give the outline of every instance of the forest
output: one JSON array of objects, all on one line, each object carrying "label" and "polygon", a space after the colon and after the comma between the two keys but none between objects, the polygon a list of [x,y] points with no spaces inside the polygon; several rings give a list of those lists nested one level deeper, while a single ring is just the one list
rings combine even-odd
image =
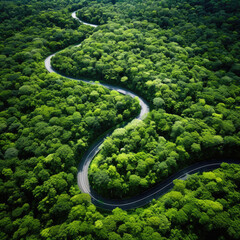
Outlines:
[{"label": "forest", "polygon": [[[207,5],[198,5],[193,1],[184,1],[177,7],[175,1],[149,2],[134,1],[130,7],[128,2],[121,2],[114,4],[93,3],[92,7],[83,7],[78,13],[80,18],[93,23],[103,24],[77,49],[67,49],[56,55],[53,59],[53,66],[61,72],[71,76],[88,76],[124,86],[137,92],[151,103],[153,110],[148,116],[145,122],[135,128],[125,129],[105,141],[102,150],[92,163],[89,175],[93,188],[100,194],[110,193],[111,197],[128,197],[145,190],[183,166],[192,162],[214,158],[233,157],[239,155],[240,143],[239,135],[240,123],[240,97],[239,79],[240,74],[239,53],[239,33],[236,28],[239,24],[239,15],[234,4],[225,9],[222,5],[213,1]],[[168,17],[167,23],[160,17],[163,15]]]},{"label": "forest", "polygon": [[[99,0],[95,1],[75,0],[10,0],[0,2],[0,64],[0,210],[0,239],[75,239],[88,240],[92,239],[129,240],[134,239],[149,240],[207,239],[226,240],[240,239],[240,165],[223,163],[217,170],[190,175],[184,180],[175,180],[173,189],[166,194],[142,207],[126,211],[119,208],[109,211],[97,207],[91,203],[91,197],[79,190],[76,179],[80,161],[93,142],[108,130],[120,125],[104,142],[89,168],[89,178],[92,188],[101,196],[124,199],[140,194],[185,167],[197,162],[216,159],[240,159],[240,6],[240,2],[235,0]],[[140,108],[138,99],[105,88],[97,82],[105,82],[123,87],[137,93],[149,103],[151,110],[144,120],[132,120],[139,114]],[[67,79],[55,73],[48,73],[44,65],[44,58],[58,51],[51,61],[52,65],[59,73],[71,77],[84,77],[97,83],[93,84]],[[76,10],[79,18],[86,22],[100,25],[95,28],[80,23],[71,17],[71,13]],[[72,46],[81,43],[77,48]]]}]

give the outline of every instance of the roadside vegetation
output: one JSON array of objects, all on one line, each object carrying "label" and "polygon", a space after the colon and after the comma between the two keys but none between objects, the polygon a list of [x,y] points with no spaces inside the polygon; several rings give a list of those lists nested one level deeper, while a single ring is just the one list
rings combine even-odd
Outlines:
[{"label": "roadside vegetation", "polygon": [[[154,185],[179,169],[194,162],[216,158],[239,158],[240,140],[239,130],[240,126],[240,87],[239,38],[240,14],[238,1],[211,0],[119,1],[96,1],[70,0],[42,1],[13,0],[0,2],[0,33],[0,186],[0,239],[73,239],[148,240],[205,239],[232,240],[240,238],[240,165],[223,163],[219,169],[201,174],[194,174],[186,180],[175,180],[173,190],[144,207],[127,211],[116,208],[112,211],[105,211],[93,205],[89,196],[79,191],[76,180],[77,168],[82,156],[94,140],[107,130],[124,121],[130,122],[126,127],[118,129],[104,142],[102,149],[91,164],[89,176],[93,188],[104,196],[124,198],[137,194]],[[53,58],[52,65],[60,72],[73,77],[86,77],[91,79],[102,80],[131,89],[149,101],[152,109],[144,121],[129,121],[140,112],[138,101],[100,86],[66,79],[54,73],[48,73],[44,66],[44,59],[51,54],[65,48]],[[79,23],[71,17],[71,12],[78,9],[78,17],[86,21],[102,25],[95,29]],[[77,48],[70,45],[83,43]]]},{"label": "roadside vegetation", "polygon": [[86,76],[103,80],[126,87],[136,92],[148,100],[154,110],[149,115],[143,123],[136,123],[115,132],[104,144],[102,150],[92,163],[89,175],[93,188],[100,194],[111,197],[127,197],[140,193],[184,166],[197,161],[203,161],[215,158],[230,158],[239,157],[240,141],[240,97],[239,28],[239,4],[234,1],[180,1],[120,1],[115,4],[109,3],[90,3],[78,11],[79,18],[92,23],[101,24],[90,37],[86,39],[78,49],[68,49],[56,55],[52,62],[56,69],[71,76]]}]

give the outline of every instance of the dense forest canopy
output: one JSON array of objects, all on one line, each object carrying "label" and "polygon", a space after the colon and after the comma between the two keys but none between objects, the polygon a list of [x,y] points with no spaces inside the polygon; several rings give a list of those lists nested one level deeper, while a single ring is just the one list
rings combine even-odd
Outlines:
[{"label": "dense forest canopy", "polygon": [[[82,156],[97,137],[118,124],[134,118],[140,112],[138,100],[107,89],[98,84],[94,85],[67,79],[55,73],[48,73],[44,66],[44,59],[51,54],[62,49],[52,60],[53,67],[63,74],[74,77],[85,77],[93,80],[104,81],[130,89],[148,100],[152,109],[144,121],[134,121],[124,127],[117,129],[104,143],[100,152],[93,161],[89,170],[89,178],[94,189],[104,196],[118,198],[125,198],[142,192],[183,167],[198,161],[229,158],[240,159],[240,42],[240,2],[236,0],[127,0],[86,1],[82,0],[13,0],[0,2],[0,62],[1,66],[0,97],[0,239],[7,239],[149,239],[216,239],[240,239],[240,167],[236,164],[222,164],[218,170],[190,176],[185,180],[176,180],[170,192],[144,207],[128,211],[117,208],[110,212],[95,207],[91,202],[90,196],[79,191],[76,180],[77,168]],[[100,26],[94,29],[73,19],[70,13],[76,10],[80,19]],[[71,46],[83,42],[79,47]]]},{"label": "dense forest canopy", "polygon": [[102,150],[92,163],[89,176],[95,190],[104,196],[110,193],[111,197],[128,197],[146,189],[165,178],[178,169],[191,162],[214,158],[233,157],[239,155],[240,141],[239,142],[240,118],[240,90],[239,83],[240,79],[239,48],[239,11],[239,4],[220,1],[157,1],[120,1],[115,4],[110,3],[92,2],[78,11],[79,18],[92,23],[103,24],[77,49],[67,49],[56,55],[53,61],[53,66],[61,72],[71,76],[87,76],[123,86],[136,91],[150,102],[154,109],[148,116],[145,122],[133,128],[123,130],[115,136],[110,137],[104,144]]}]

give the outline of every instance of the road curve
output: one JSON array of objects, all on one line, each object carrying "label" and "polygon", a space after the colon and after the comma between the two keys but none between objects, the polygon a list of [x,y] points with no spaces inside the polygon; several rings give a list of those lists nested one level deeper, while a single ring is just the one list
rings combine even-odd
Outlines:
[{"label": "road curve", "polygon": [[[101,197],[95,192],[91,189],[88,178],[88,169],[90,164],[92,160],[99,151],[101,146],[107,136],[108,137],[112,132],[108,132],[106,135],[94,142],[85,154],[79,166],[77,178],[79,188],[83,193],[87,193],[91,196],[92,202],[97,206],[104,209],[111,210],[117,207],[119,207],[125,210],[139,207],[145,205],[153,200],[158,198],[169,191],[173,186],[173,180],[178,179],[186,179],[187,175],[192,174],[197,172],[201,172],[218,168],[222,162],[231,163],[240,163],[237,161],[227,159],[221,160],[217,160],[206,162],[200,162],[183,169],[157,185],[143,193],[137,196],[124,200],[115,199],[113,200]],[[149,111],[149,107],[147,103],[140,97],[134,93],[128,90],[117,86],[113,86],[109,84],[101,83],[96,83],[83,78],[79,79],[75,78],[71,78],[63,75],[54,70],[51,65],[51,59],[56,53],[49,56],[45,59],[45,66],[48,72],[53,72],[72,80],[78,80],[86,82],[90,84],[100,84],[108,89],[115,90],[123,94],[128,95],[134,98],[138,97],[141,108],[140,114],[138,115],[136,119],[143,120],[146,116]],[[97,27],[97,25],[86,23],[77,18],[76,11],[72,13],[72,17],[82,23],[93,27]],[[81,44],[75,45],[80,46]]]},{"label": "road curve", "polygon": [[174,185],[173,181],[177,179],[184,180],[191,174],[205,172],[203,171],[208,171],[213,170],[220,167],[223,162],[228,163],[232,163],[239,164],[240,162],[235,160],[227,159],[222,160],[216,160],[205,162],[200,162],[187,167],[174,174],[165,180],[144,192],[139,195],[133,197],[128,199],[123,200],[113,199],[115,200],[108,199],[98,196],[95,192],[91,190],[90,193],[92,199],[92,203],[99,207],[104,209],[111,210],[117,207],[125,210],[137,208],[145,205],[149,203],[154,199],[157,199],[168,192],[168,191],[172,189]]},{"label": "road curve", "polygon": [[74,11],[71,15],[72,17],[81,23],[87,25],[94,27],[97,27],[98,25],[88,23],[81,20],[76,16],[76,12],[78,11]]}]

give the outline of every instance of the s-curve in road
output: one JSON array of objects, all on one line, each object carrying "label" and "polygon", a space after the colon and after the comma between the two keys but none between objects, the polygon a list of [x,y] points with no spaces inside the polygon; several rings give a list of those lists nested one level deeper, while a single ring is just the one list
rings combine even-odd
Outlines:
[{"label": "s-curve in road", "polygon": [[[207,171],[212,170],[219,167],[222,162],[231,163],[240,163],[230,159],[207,161],[209,162],[200,162],[183,169],[162,182],[149,189],[143,193],[137,196],[127,199],[123,200],[117,199],[111,200],[106,197],[101,197],[91,189],[88,178],[88,172],[89,166],[92,160],[100,150],[100,147],[106,137],[110,135],[110,133],[106,133],[106,135],[99,139],[95,141],[85,154],[80,163],[77,178],[79,187],[82,193],[86,193],[90,195],[94,204],[99,207],[105,209],[111,210],[117,207],[127,210],[128,209],[136,208],[144,205],[166,193],[173,187],[173,180],[178,179],[186,179],[187,175],[199,172]],[[138,97],[141,108],[140,114],[138,115],[136,119],[143,120],[149,112],[149,107],[145,100],[134,93],[126,89],[108,84],[104,83],[95,83],[83,78],[79,79],[73,78],[60,74],[52,68],[51,63],[51,58],[56,54],[53,54],[45,59],[45,65],[46,69],[50,72],[54,72],[58,74],[71,80],[77,80],[86,82],[90,84],[100,84],[108,89],[115,90],[122,94],[128,95],[134,98]],[[76,11],[72,13],[72,17],[82,23],[89,25],[93,27],[97,27],[97,25],[91,24],[86,23],[77,18]],[[75,45],[80,46],[81,44]]]},{"label": "s-curve in road", "polygon": [[[98,152],[100,149],[100,147],[106,137],[110,135],[110,133],[107,133],[106,135],[99,139],[90,147],[85,155],[82,160],[80,164],[77,179],[78,177],[78,185],[81,191],[81,192],[90,194],[93,200],[93,203],[100,201],[102,201],[95,196],[93,196],[91,191],[88,179],[88,169],[91,162],[94,157]],[[137,98],[139,101],[139,105],[140,103],[141,110],[139,114],[136,118],[136,119],[143,120],[147,115],[149,111],[149,107],[146,101],[142,98],[136,94],[131,91],[128,90],[121,87],[115,86],[105,83],[96,83],[90,80],[82,78],[74,78],[66,76],[57,72],[51,65],[51,58],[57,53],[54,53],[46,58],[45,61],[45,68],[46,68],[48,72],[52,73],[53,72],[71,80],[77,80],[85,82],[91,84],[99,84],[111,90],[113,90],[117,91],[122,94],[131,96],[133,98]],[[72,13],[72,17],[82,23],[93,27],[97,27],[97,25],[85,23],[76,17],[76,11]],[[82,44],[77,44],[76,47],[80,46]]]}]

